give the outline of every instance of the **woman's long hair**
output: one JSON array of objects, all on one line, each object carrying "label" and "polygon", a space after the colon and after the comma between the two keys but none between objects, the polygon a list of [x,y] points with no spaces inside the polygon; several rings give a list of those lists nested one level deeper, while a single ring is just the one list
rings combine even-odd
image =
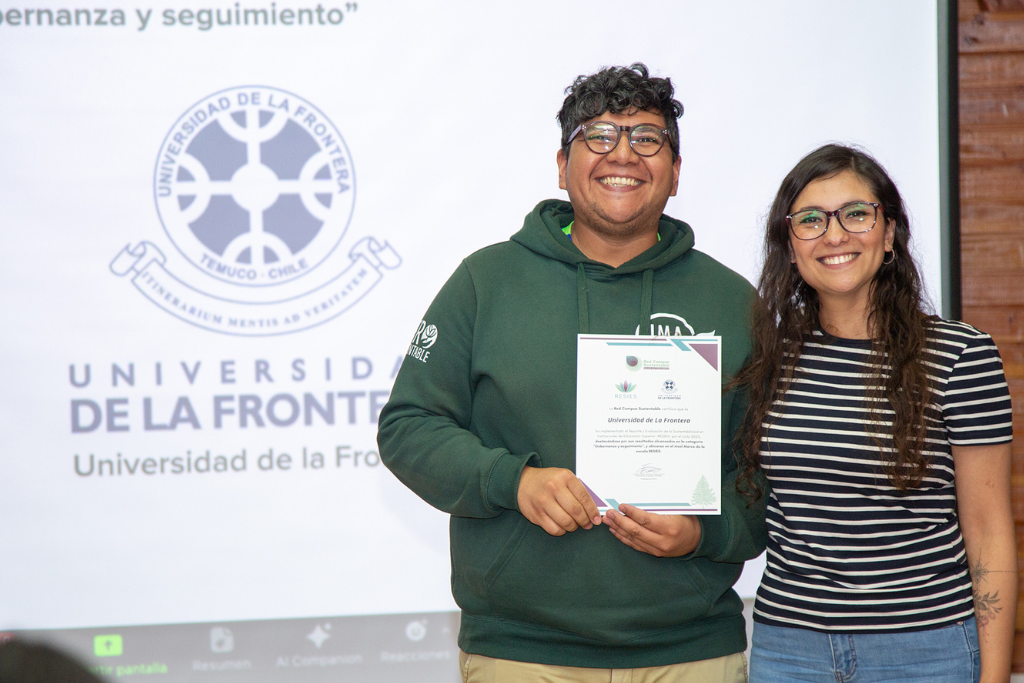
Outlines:
[{"label": "woman's long hair", "polygon": [[871,363],[878,375],[884,378],[883,365],[890,366],[880,395],[868,396],[868,409],[874,418],[880,398],[887,399],[894,413],[892,421],[892,458],[883,457],[883,470],[895,487],[902,491],[918,485],[928,471],[928,462],[923,452],[926,432],[925,413],[932,394],[924,362],[927,321],[932,318],[922,311],[921,280],[908,249],[909,221],[900,193],[881,165],[864,151],[853,147],[831,144],[819,148],[802,159],[785,178],[775,198],[768,217],[764,245],[764,263],[758,286],[759,296],[753,310],[752,333],[753,348],[752,361],[737,376],[733,383],[748,388],[750,399],[742,448],[738,486],[756,499],[762,494],[754,479],[761,462],[762,425],[767,422],[773,400],[788,389],[803,343],[820,329],[818,292],[804,282],[791,258],[789,227],[786,218],[798,196],[811,182],[851,171],[870,188],[880,204],[881,214],[874,229],[884,229],[889,220],[895,224],[892,262],[881,265],[871,286],[868,328],[872,336]]}]

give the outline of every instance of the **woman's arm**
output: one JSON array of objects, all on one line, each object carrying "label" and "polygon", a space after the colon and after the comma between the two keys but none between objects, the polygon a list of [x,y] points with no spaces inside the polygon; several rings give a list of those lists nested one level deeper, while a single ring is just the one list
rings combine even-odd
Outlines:
[{"label": "woman's arm", "polygon": [[952,446],[955,471],[955,483],[960,525],[966,548],[973,588],[976,618],[981,652],[981,683],[1004,683],[1009,680],[1017,603],[1017,558],[1010,498],[1011,446],[1007,443],[981,446]]}]

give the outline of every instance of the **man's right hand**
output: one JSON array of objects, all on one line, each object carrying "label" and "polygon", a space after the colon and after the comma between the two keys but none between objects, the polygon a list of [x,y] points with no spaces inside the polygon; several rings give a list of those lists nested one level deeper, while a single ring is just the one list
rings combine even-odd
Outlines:
[{"label": "man's right hand", "polygon": [[583,484],[570,470],[562,468],[538,468],[526,466],[521,473],[517,497],[520,512],[531,522],[541,527],[551,535],[560,536],[580,528],[589,529],[602,522],[596,505]]}]

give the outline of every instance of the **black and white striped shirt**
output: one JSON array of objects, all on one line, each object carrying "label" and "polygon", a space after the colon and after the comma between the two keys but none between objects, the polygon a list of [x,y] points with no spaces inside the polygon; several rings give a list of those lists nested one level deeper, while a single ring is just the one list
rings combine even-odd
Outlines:
[{"label": "black and white striped shirt", "polygon": [[880,632],[937,628],[973,615],[972,593],[965,550],[957,519],[951,446],[1007,443],[1012,439],[1011,406],[1001,360],[991,337],[962,322],[937,321],[929,325],[927,365],[933,388],[926,447],[930,468],[922,484],[901,494],[889,481],[883,469],[880,445],[890,454],[892,410],[885,398],[869,412],[864,398],[879,381],[879,371],[868,364],[871,341],[825,338],[821,333],[803,345],[794,379],[784,396],[777,397],[762,427],[761,464],[769,479],[767,565],[754,608],[754,620],[774,625],[846,632]]}]

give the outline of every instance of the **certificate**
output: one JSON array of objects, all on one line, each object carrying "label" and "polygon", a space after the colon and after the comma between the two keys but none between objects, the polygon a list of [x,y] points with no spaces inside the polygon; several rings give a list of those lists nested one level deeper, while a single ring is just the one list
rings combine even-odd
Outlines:
[{"label": "certificate", "polygon": [[625,503],[659,514],[720,514],[721,462],[721,336],[675,337],[614,336],[582,334],[578,336],[577,391],[576,474],[586,486],[601,512]]}]

